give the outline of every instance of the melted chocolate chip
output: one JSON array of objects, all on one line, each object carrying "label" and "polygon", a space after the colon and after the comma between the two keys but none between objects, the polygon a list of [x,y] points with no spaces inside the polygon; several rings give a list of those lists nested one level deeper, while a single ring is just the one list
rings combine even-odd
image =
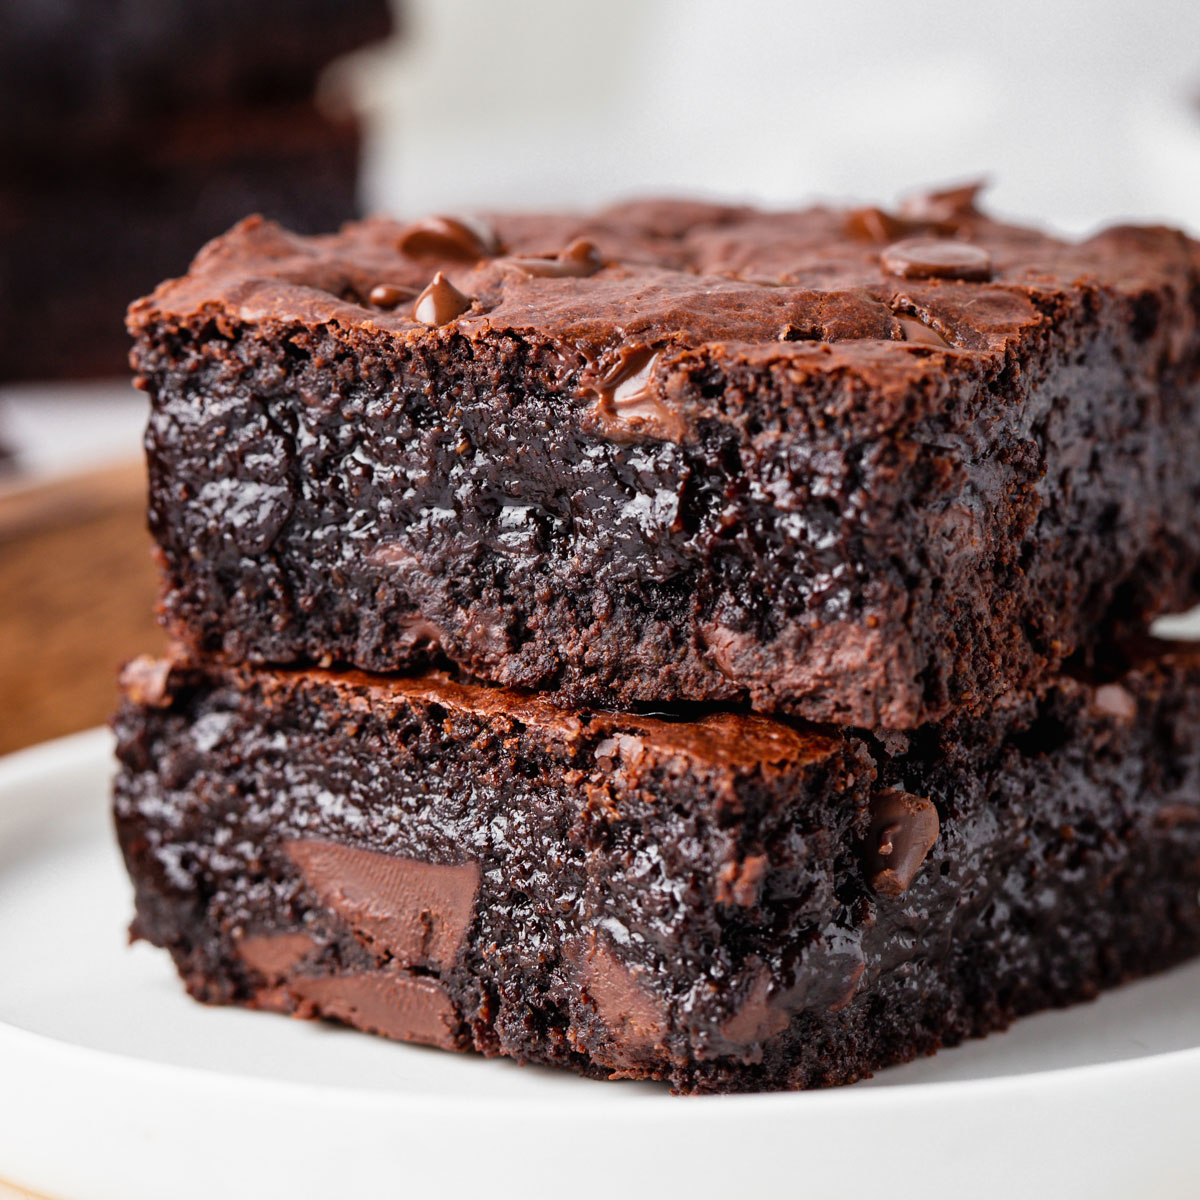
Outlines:
[{"label": "melted chocolate chip", "polygon": [[991,258],[987,251],[970,243],[947,239],[914,238],[892,244],[881,253],[880,260],[883,270],[892,275],[907,279],[922,278],[955,279],[965,281],[985,281],[991,278],[992,272]]},{"label": "melted chocolate chip", "polygon": [[394,308],[402,302],[413,298],[416,294],[413,289],[391,284],[377,284],[371,290],[368,297],[370,304],[378,307],[390,309]]},{"label": "melted chocolate chip", "polygon": [[638,407],[647,404],[653,371],[660,353],[651,347],[643,347],[630,351],[600,379],[600,398],[603,405],[629,416],[636,415]]},{"label": "melted chocolate chip", "polygon": [[687,428],[680,415],[663,405],[654,394],[652,376],[659,359],[659,351],[651,347],[638,347],[624,352],[621,358],[588,388],[598,396],[593,412],[594,419],[604,435],[616,441],[628,441],[643,436],[659,437],[671,440],[682,440]]},{"label": "melted chocolate chip", "polygon": [[356,934],[375,949],[405,966],[453,964],[474,918],[480,869],[477,863],[433,864],[320,840],[300,840],[287,843],[285,850],[321,903],[344,919]]},{"label": "melted chocolate chip", "polygon": [[428,286],[419,294],[412,311],[413,319],[428,326],[435,327],[449,323],[468,310],[473,302],[471,298],[465,295],[446,279],[440,270]]},{"label": "melted chocolate chip", "polygon": [[878,894],[891,897],[898,896],[910,886],[939,836],[940,824],[936,808],[930,800],[897,790],[886,790],[875,794],[871,802],[871,824],[866,847],[866,866],[871,885]]},{"label": "melted chocolate chip", "polygon": [[498,252],[498,239],[489,226],[475,218],[438,215],[428,217],[406,227],[397,238],[397,249],[411,257],[434,257],[473,262]]},{"label": "melted chocolate chip", "polygon": [[896,319],[904,336],[903,340],[910,343],[946,347],[950,345],[938,332],[915,317],[897,314]]},{"label": "melted chocolate chip", "polygon": [[287,983],[287,990],[322,1016],[340,1020],[357,1028],[399,1040],[424,1044],[446,1049],[456,1049],[458,1040],[456,1033],[459,1022],[452,1000],[443,985],[432,977],[411,975],[394,969],[346,974],[294,977]]},{"label": "melted chocolate chip", "polygon": [[576,239],[564,250],[553,258],[523,257],[512,257],[499,260],[504,265],[513,267],[532,277],[587,277],[597,272],[603,264],[593,243],[585,239]]}]

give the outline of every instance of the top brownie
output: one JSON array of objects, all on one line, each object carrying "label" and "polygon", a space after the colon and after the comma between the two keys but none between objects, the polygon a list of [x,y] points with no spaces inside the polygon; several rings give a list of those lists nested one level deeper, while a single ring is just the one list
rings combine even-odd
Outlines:
[{"label": "top brownie", "polygon": [[555,693],[562,702],[628,706],[684,700],[742,702],[815,720],[903,729],[1024,687],[1116,632],[1195,601],[1200,580],[1200,245],[1169,229],[1119,227],[1074,244],[985,217],[970,187],[918,198],[896,214],[877,209],[776,212],[674,201],[628,203],[593,215],[496,216],[484,222],[367,220],[325,237],[301,238],[253,217],[204,248],[188,273],[130,308],[137,382],[149,392],[150,521],[164,569],[163,618],[171,633],[203,652],[248,662],[342,662],[382,671],[442,660],[477,678]]}]

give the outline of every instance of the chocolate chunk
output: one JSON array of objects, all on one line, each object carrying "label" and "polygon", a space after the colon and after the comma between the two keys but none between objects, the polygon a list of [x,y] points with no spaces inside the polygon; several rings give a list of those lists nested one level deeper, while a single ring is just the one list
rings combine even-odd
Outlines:
[{"label": "chocolate chunk", "polygon": [[172,664],[169,658],[157,659],[149,655],[141,655],[126,663],[120,674],[120,688],[133,703],[148,707],[168,707],[171,702],[169,683]]},{"label": "chocolate chunk", "polygon": [[896,319],[903,333],[903,340],[912,343],[946,347],[950,345],[938,332],[915,317],[897,314]]},{"label": "chocolate chunk", "polygon": [[496,235],[487,224],[473,217],[430,216],[408,226],[400,234],[397,240],[397,249],[411,257],[436,257],[472,262],[497,253],[499,247]]},{"label": "chocolate chunk", "polygon": [[433,864],[320,840],[299,840],[286,843],[285,850],[321,903],[344,919],[377,953],[388,955],[403,965],[452,965],[474,918],[480,869],[477,863]]},{"label": "chocolate chunk", "polygon": [[453,320],[469,309],[473,301],[445,279],[443,272],[438,271],[428,286],[418,296],[412,311],[413,319],[429,326],[441,326]]},{"label": "chocolate chunk", "polygon": [[789,1016],[781,1005],[771,1003],[771,974],[764,968],[758,975],[748,994],[733,1015],[721,1025],[721,1035],[734,1046],[749,1046],[766,1040],[784,1031],[789,1025]]},{"label": "chocolate chunk", "polygon": [[638,1049],[650,1049],[661,1045],[667,1024],[667,1017],[654,997],[639,984],[636,974],[617,960],[614,954],[602,944],[598,944],[585,954],[582,973],[585,992],[616,1042]]},{"label": "chocolate chunk", "polygon": [[237,953],[247,965],[262,975],[271,983],[276,983],[283,979],[309,954],[318,948],[318,944],[309,934],[299,931],[251,935],[243,937],[236,942]]},{"label": "chocolate chunk", "polygon": [[577,239],[555,257],[548,258],[530,257],[512,257],[498,260],[505,265],[515,267],[530,277],[587,277],[597,272],[603,264],[593,243],[585,239]]},{"label": "chocolate chunk", "polygon": [[413,298],[416,294],[413,289],[396,285],[380,283],[374,286],[371,290],[368,298],[370,303],[378,307],[390,309],[397,307],[401,302]]},{"label": "chocolate chunk", "polygon": [[393,970],[380,971],[316,976],[296,976],[288,982],[287,990],[299,1000],[312,1006],[319,1015],[340,1020],[357,1028],[399,1040],[454,1050],[458,1045],[457,1029],[459,1022],[452,1000],[443,985],[436,979]]},{"label": "chocolate chunk", "polygon": [[874,794],[870,805],[871,822],[866,851],[866,866],[871,885],[878,894],[891,897],[898,896],[910,886],[939,836],[940,826],[937,810],[930,800],[901,791],[888,789]]},{"label": "chocolate chunk", "polygon": [[980,247],[963,241],[931,238],[911,238],[891,245],[881,253],[880,260],[883,271],[905,279],[935,278],[968,281],[985,281],[991,278],[992,268],[990,255]]}]

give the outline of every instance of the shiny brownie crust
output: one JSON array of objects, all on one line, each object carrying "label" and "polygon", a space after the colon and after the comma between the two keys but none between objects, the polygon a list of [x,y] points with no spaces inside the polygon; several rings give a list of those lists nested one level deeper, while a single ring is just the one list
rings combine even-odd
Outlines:
[{"label": "shiny brownie crust", "polygon": [[[169,282],[129,311],[138,383],[149,392],[150,521],[164,568],[163,616],[172,633],[203,653],[262,664],[341,663],[375,671],[451,663],[465,676],[556,695],[563,704],[626,707],[680,700],[725,702],[862,727],[908,729],[1033,685],[1112,632],[1197,599],[1200,495],[1200,250],[1170,229],[1120,227],[1075,244],[981,216],[968,189],[893,212],[819,209],[786,213],[676,202],[637,202],[589,216],[495,217],[487,227],[371,220],[311,239],[250,219],[205,248],[185,278]],[[922,261],[912,238],[934,238],[940,261]]]},{"label": "shiny brownie crust", "polygon": [[851,731],[832,733],[761,716],[721,714],[688,719],[566,713],[539,699],[454,683],[442,675],[386,680],[353,673],[247,671],[139,661],[126,672],[115,799],[117,832],[136,891],[134,934],[170,950],[189,991],[201,1000],[337,1019],[396,1038],[567,1067],[590,1076],[667,1080],[679,1092],[721,1092],[835,1085],[1005,1025],[1021,1013],[1074,1001],[1200,951],[1200,656],[1161,647],[1117,680],[1098,686],[1066,678],[983,716],[878,738]]}]

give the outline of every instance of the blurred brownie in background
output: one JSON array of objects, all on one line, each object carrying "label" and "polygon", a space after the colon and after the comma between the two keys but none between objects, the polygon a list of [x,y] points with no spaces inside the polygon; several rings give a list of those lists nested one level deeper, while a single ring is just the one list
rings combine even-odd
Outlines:
[{"label": "blurred brownie in background", "polygon": [[311,101],[242,110],[215,110],[165,119],[146,126],[144,143],[115,161],[93,160],[59,165],[0,186],[0,309],[7,335],[0,341],[0,379],[102,376],[119,372],[126,362],[124,313],[129,301],[158,276],[182,274],[193,251],[239,216],[254,211],[286,213],[309,230],[338,225],[355,212],[359,133],[355,118],[326,116]]},{"label": "blurred brownie in background", "polygon": [[305,230],[327,229],[356,214],[359,124],[348,108],[333,113],[317,103],[317,75],[336,57],[386,35],[391,27],[387,0],[195,0],[56,0],[10,0],[0,11],[0,218],[0,380],[115,374],[123,370],[127,353],[122,314],[128,301],[164,276],[183,273],[195,248],[250,211],[264,212]]},{"label": "blurred brownie in background", "polygon": [[88,154],[127,142],[137,148],[145,119],[238,103],[248,106],[311,97],[318,72],[335,58],[389,34],[388,0],[153,0],[7,0],[0,8],[0,98],[7,114],[0,130],[0,150],[61,163],[64,151]]}]

